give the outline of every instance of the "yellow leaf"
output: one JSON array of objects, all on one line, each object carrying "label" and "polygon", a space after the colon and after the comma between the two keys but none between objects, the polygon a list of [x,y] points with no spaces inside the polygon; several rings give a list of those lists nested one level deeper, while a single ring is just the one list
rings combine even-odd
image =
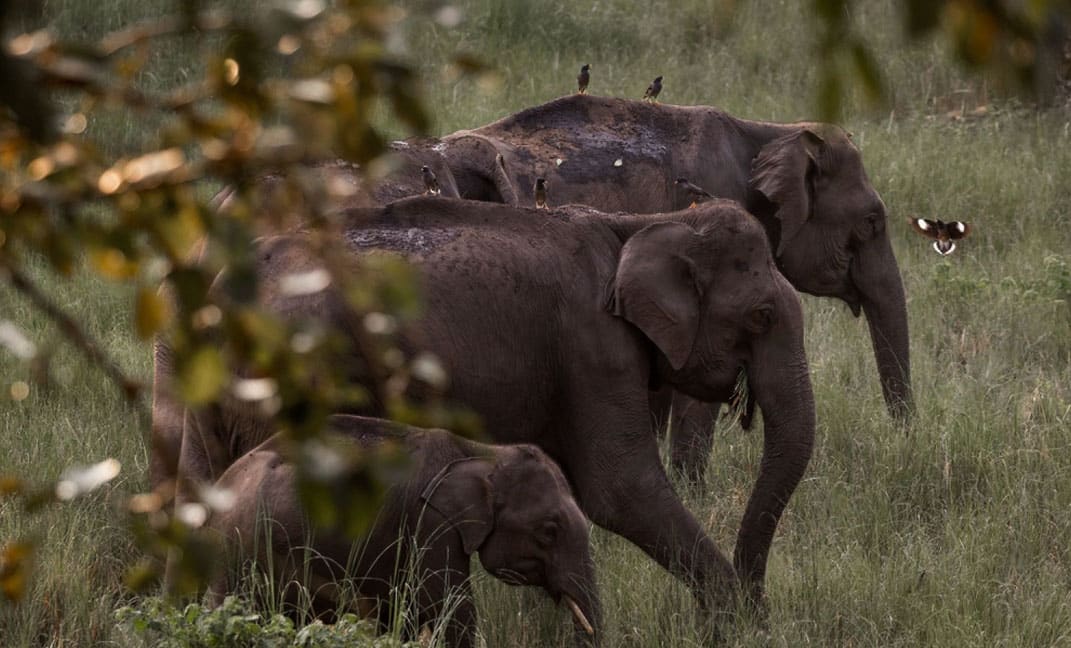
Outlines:
[{"label": "yellow leaf", "polygon": [[23,483],[17,478],[10,475],[0,476],[0,496],[12,495],[21,493],[23,489]]},{"label": "yellow leaf", "polygon": [[194,405],[207,403],[216,398],[226,384],[226,368],[223,358],[217,349],[210,347],[201,347],[188,357],[180,361],[181,367],[179,374],[180,393],[186,402]]},{"label": "yellow leaf", "polygon": [[190,260],[199,248],[195,245],[200,242],[204,232],[200,210],[196,204],[186,203],[174,214],[169,217],[157,219],[154,223],[161,240],[173,258],[181,260]]},{"label": "yellow leaf", "polygon": [[0,552],[0,592],[10,601],[19,601],[25,593],[30,559],[32,552],[32,545],[24,542],[8,542]]},{"label": "yellow leaf", "polygon": [[99,274],[107,278],[117,280],[126,280],[136,275],[138,268],[138,263],[129,261],[123,252],[114,248],[95,248],[89,252],[90,262]]},{"label": "yellow leaf", "polygon": [[137,335],[143,339],[148,339],[167,326],[171,319],[172,315],[170,304],[154,290],[142,286],[138,291],[136,298],[135,322]]}]

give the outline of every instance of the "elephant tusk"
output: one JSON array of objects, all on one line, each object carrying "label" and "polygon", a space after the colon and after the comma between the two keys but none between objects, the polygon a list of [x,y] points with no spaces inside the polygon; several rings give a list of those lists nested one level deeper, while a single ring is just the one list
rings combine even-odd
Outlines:
[{"label": "elephant tusk", "polygon": [[595,632],[589,621],[582,611],[579,606],[572,598],[565,594],[563,597],[566,604],[572,613],[575,620],[589,636],[594,636]]}]

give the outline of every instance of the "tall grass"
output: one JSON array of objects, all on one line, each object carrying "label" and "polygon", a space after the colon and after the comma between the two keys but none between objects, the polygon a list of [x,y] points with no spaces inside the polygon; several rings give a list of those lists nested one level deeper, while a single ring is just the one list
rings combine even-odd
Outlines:
[{"label": "tall grass", "polygon": [[[807,341],[818,407],[818,438],[813,461],[778,530],[767,574],[770,617],[765,626],[743,618],[725,629],[727,645],[1037,646],[1071,644],[1071,227],[1071,113],[1022,110],[1015,101],[993,100],[987,116],[973,121],[950,120],[945,114],[967,88],[982,88],[946,59],[943,45],[931,42],[903,44],[895,1],[861,2],[854,22],[876,49],[894,100],[888,109],[875,110],[854,90],[847,95],[845,124],[862,150],[871,178],[890,210],[889,227],[908,293],[917,417],[906,431],[886,417],[865,326],[837,302],[806,297]],[[580,64],[592,63],[591,93],[637,97],[655,75],[665,74],[665,102],[714,104],[745,118],[783,120],[811,118],[817,63],[811,56],[814,26],[803,3],[771,1],[739,4],[730,24],[719,10],[723,3],[697,0],[602,0],[595,2],[464,0],[462,26],[450,29],[429,21],[414,0],[397,51],[421,69],[439,133],[472,127],[569,92]],[[110,492],[31,519],[0,502],[0,538],[35,533],[42,541],[31,594],[20,607],[0,609],[0,633],[6,645],[89,645],[115,638],[111,611],[125,599],[119,576],[135,556],[115,504],[120,494],[145,487],[146,451],[137,418],[121,406],[111,389],[19,297],[0,289],[0,315],[21,323],[51,355],[58,383],[19,402],[0,400],[0,470],[45,480],[72,464],[115,455],[124,464],[123,479]],[[694,604],[685,588],[627,542],[597,530],[594,539],[607,628],[606,646],[695,646],[704,641]],[[728,552],[760,459],[761,439],[734,427],[719,430],[705,487],[687,495],[689,506]],[[477,595],[486,645],[567,645],[570,635],[567,617],[532,591],[512,589],[483,574],[477,578]],[[73,310],[130,372],[148,377],[151,350],[132,336],[129,292],[87,278],[55,282],[41,274],[53,296]],[[96,35],[167,6],[164,1],[48,2],[43,6],[53,25],[70,35]],[[905,225],[909,215],[966,220],[976,229],[953,256],[942,260]],[[497,66],[502,85],[489,90],[469,80],[448,81],[443,70],[457,51],[472,52]],[[107,147],[156,136],[137,116],[119,115],[95,131]],[[170,83],[192,73],[179,47],[147,71]],[[27,369],[0,355],[0,374],[8,381],[27,376]]]}]

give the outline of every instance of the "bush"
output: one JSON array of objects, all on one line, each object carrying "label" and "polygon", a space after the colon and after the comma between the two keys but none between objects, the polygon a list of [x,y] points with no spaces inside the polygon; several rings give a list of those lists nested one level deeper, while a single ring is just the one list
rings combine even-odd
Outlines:
[{"label": "bush", "polygon": [[136,607],[122,607],[115,612],[120,626],[117,634],[134,639],[133,643],[164,648],[282,648],[286,647],[315,648],[347,647],[362,648],[403,648],[420,644],[403,642],[392,636],[377,636],[375,624],[351,614],[343,615],[337,623],[329,625],[316,621],[298,629],[289,618],[281,614],[267,616],[256,612],[250,603],[238,597],[228,596],[218,608],[210,609],[198,604],[190,604],[180,610],[160,598],[146,598]]}]

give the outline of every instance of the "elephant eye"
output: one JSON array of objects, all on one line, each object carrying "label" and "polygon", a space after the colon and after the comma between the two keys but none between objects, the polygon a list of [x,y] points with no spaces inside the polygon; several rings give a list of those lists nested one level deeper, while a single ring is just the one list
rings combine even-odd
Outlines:
[{"label": "elephant eye", "polygon": [[545,521],[534,534],[536,542],[542,546],[548,546],[553,544],[556,540],[558,532],[558,524],[553,521]]},{"label": "elephant eye", "polygon": [[747,316],[747,326],[753,333],[762,334],[769,330],[775,322],[775,315],[773,306],[768,304],[764,304],[753,309]]},{"label": "elephant eye", "polygon": [[868,226],[870,237],[875,237],[879,235],[883,232],[885,225],[885,218],[880,212],[872,212],[866,215],[866,221]]}]

